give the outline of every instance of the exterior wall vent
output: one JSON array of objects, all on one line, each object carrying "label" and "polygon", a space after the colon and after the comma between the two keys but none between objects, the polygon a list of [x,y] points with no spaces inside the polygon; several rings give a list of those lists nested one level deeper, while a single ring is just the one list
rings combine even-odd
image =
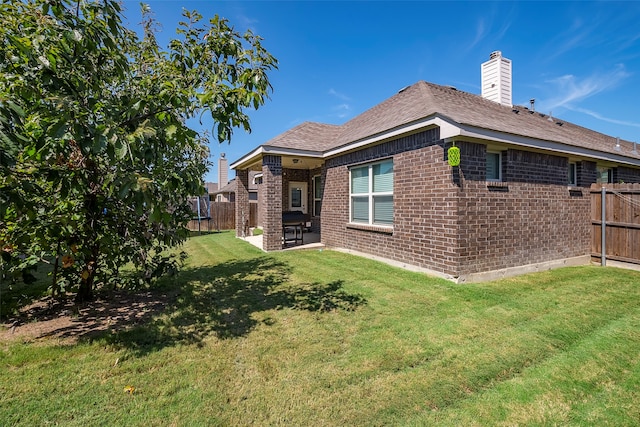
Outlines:
[{"label": "exterior wall vent", "polygon": [[482,97],[506,106],[512,107],[512,61],[503,57],[501,51],[495,51],[490,54],[490,59],[481,65],[481,83]]}]

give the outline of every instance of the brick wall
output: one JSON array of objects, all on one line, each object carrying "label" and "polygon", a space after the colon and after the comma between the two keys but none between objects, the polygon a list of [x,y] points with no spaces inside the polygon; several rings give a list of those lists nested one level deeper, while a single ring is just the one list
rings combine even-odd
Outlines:
[{"label": "brick wall", "polygon": [[269,251],[282,249],[282,195],[283,191],[282,168],[281,156],[264,155],[263,160],[263,179],[260,208],[261,212],[260,216],[263,224],[263,249]]},{"label": "brick wall", "polygon": [[510,149],[506,151],[506,158],[503,158],[503,164],[504,170],[503,177],[503,181],[512,182],[523,182],[539,184],[568,185],[568,158],[539,153],[523,151],[521,150]]},{"label": "brick wall", "polygon": [[236,196],[235,200],[236,210],[236,236],[243,237],[247,235],[248,231],[248,224],[250,212],[249,201],[249,194],[248,190],[249,186],[248,181],[248,170],[238,170],[236,173],[236,179],[237,183],[236,188]]},{"label": "brick wall", "polygon": [[[562,157],[509,149],[505,157],[504,172],[505,182],[495,183],[483,181],[482,172],[486,147],[481,144],[462,143],[461,148],[461,167],[463,176],[458,207],[460,254],[458,275],[461,275],[584,255],[589,253],[590,237],[589,221],[590,205],[588,189],[568,187],[567,182],[568,159]],[[464,169],[469,166],[469,173]]]},{"label": "brick wall", "polygon": [[640,169],[637,169],[621,166],[613,169],[613,173],[614,177],[614,183],[640,183]]},{"label": "brick wall", "polygon": [[[583,255],[589,253],[590,237],[589,220],[590,204],[588,189],[567,186],[568,158],[511,149],[503,151],[503,183],[486,182],[486,145],[466,142],[456,142],[461,151],[461,165],[453,168],[447,164],[446,151],[449,145],[438,139],[437,132],[429,131],[405,137],[364,150],[328,160],[325,166],[325,177],[322,219],[322,242],[328,245],[369,253],[456,276]],[[394,224],[392,232],[383,228],[349,224],[349,167],[389,157],[394,160]],[[588,179],[591,170],[589,162],[582,169],[582,180]]]},{"label": "brick wall", "polygon": [[[325,178],[322,217],[322,242],[328,245],[369,253],[450,274],[456,271],[458,255],[457,239],[457,196],[458,188],[451,178],[450,168],[447,164],[443,140],[439,140],[439,129],[432,129],[328,160],[325,165]],[[381,227],[349,224],[349,167],[385,158],[394,158],[394,221],[393,232]]]},{"label": "brick wall", "polygon": [[596,182],[597,178],[597,166],[595,162],[583,160],[584,161],[577,162],[576,168],[577,174],[577,185],[581,187],[590,187],[591,184]]}]

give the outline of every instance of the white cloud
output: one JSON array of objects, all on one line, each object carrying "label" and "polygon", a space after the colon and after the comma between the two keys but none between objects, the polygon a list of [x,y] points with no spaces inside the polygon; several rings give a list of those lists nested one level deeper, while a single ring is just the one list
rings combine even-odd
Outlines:
[{"label": "white cloud", "polygon": [[351,115],[351,105],[347,102],[352,100],[346,95],[335,90],[336,89],[330,88],[328,94],[338,99],[343,102],[337,105],[335,105],[331,108],[332,112],[332,116],[342,119]]},{"label": "white cloud", "polygon": [[476,31],[474,39],[466,49],[468,51],[469,51],[474,47],[484,38],[486,34],[485,23],[484,19],[481,18],[477,23],[476,27]]},{"label": "white cloud", "polygon": [[559,108],[575,108],[572,103],[579,102],[601,92],[611,89],[630,76],[631,74],[625,70],[624,65],[619,64],[615,69],[607,73],[601,74],[594,74],[585,78],[581,79],[573,75],[566,75],[553,79],[547,81],[556,95],[549,99],[540,101],[539,108],[542,111],[552,111]]},{"label": "white cloud", "polygon": [[351,106],[348,104],[345,103],[334,106],[332,109],[337,117],[342,118],[348,117],[351,113]]},{"label": "white cloud", "polygon": [[605,117],[598,113],[590,110],[578,107],[567,106],[567,109],[589,115],[599,120],[614,124],[627,126],[636,127],[640,128],[640,123],[626,121],[609,118]]},{"label": "white cloud", "polygon": [[333,96],[341,100],[346,101],[350,101],[351,99],[347,96],[343,94],[338,92],[332,88],[330,88],[328,93]]}]

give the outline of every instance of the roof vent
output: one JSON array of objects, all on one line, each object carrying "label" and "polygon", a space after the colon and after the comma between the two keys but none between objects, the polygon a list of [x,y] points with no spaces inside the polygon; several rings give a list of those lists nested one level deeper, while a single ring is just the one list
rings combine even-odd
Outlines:
[{"label": "roof vent", "polygon": [[562,126],[564,123],[560,121],[556,121],[556,123],[557,125]]},{"label": "roof vent", "polygon": [[535,111],[535,98],[531,98],[529,102],[530,102],[530,109],[533,111]]}]

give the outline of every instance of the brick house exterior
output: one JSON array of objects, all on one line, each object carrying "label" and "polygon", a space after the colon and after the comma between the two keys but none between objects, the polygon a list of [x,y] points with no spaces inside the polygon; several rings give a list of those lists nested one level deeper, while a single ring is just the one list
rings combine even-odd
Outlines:
[{"label": "brick house exterior", "polygon": [[[452,88],[420,81],[341,126],[304,123],[271,140],[232,164],[237,171],[262,170],[263,184],[259,185],[264,250],[282,249],[282,213],[289,205],[288,182],[301,181],[308,183],[306,198],[308,207],[321,196],[321,212],[310,212],[314,231],[321,233],[321,242],[327,246],[380,257],[459,281],[480,280],[483,273],[546,265],[588,262],[591,242],[589,185],[604,178],[616,182],[640,182],[640,158],[633,144],[546,116],[524,107],[504,105]],[[367,196],[373,211],[384,208],[383,197],[392,197],[392,222],[356,221],[354,213],[362,200],[350,187],[354,185],[353,170],[381,163],[392,164],[392,193],[376,199],[375,190]],[[460,149],[460,165],[449,166],[447,150],[454,145]],[[497,159],[499,165],[490,170],[490,159]],[[236,197],[238,211],[244,202]]]}]

